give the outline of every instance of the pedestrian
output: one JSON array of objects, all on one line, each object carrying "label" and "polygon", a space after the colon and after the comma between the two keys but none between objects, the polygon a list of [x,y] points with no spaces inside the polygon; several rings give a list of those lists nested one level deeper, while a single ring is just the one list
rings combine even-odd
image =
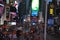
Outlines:
[{"label": "pedestrian", "polygon": [[18,6],[18,12],[20,23],[22,23],[23,19],[22,17],[24,17],[22,16],[26,14],[26,9],[25,2],[22,0],[20,0],[20,2]]},{"label": "pedestrian", "polygon": [[20,40],[20,30],[17,30],[16,32],[17,40]]},{"label": "pedestrian", "polygon": [[4,40],[3,39],[4,34],[0,31],[0,40]]},{"label": "pedestrian", "polygon": [[6,31],[7,26],[8,27],[5,23],[2,27],[4,32],[5,31]]},{"label": "pedestrian", "polygon": [[13,40],[16,40],[17,39],[16,32],[17,31],[13,31],[13,35],[11,36],[13,36]]},{"label": "pedestrian", "polygon": [[9,36],[8,34],[10,40],[12,40],[12,32],[9,32]]}]

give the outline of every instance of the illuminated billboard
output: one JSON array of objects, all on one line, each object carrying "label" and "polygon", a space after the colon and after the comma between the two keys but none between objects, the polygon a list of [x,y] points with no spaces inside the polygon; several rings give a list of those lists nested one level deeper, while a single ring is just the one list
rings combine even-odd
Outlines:
[{"label": "illuminated billboard", "polygon": [[32,0],[32,10],[37,10],[38,12],[39,8],[39,0]]},{"label": "illuminated billboard", "polygon": [[53,9],[50,9],[50,14],[53,14]]},{"label": "illuminated billboard", "polygon": [[38,16],[39,6],[39,0],[32,0],[32,16]]}]

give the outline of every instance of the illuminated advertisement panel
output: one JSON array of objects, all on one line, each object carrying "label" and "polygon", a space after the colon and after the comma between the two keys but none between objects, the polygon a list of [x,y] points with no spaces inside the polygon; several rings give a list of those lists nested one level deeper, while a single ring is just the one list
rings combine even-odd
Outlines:
[{"label": "illuminated advertisement panel", "polygon": [[39,4],[39,0],[32,0],[32,16],[38,16]]}]

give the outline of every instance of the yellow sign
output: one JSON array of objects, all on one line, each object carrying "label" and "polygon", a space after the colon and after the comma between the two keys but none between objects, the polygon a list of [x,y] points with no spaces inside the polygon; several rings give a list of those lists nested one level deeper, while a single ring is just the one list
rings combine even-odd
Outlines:
[{"label": "yellow sign", "polygon": [[50,14],[53,14],[53,9],[50,9]]}]

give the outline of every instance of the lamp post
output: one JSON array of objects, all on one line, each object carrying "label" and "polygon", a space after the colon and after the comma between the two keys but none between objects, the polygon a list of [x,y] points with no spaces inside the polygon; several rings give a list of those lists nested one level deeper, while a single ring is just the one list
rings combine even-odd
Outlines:
[{"label": "lamp post", "polygon": [[47,32],[46,34],[47,22],[47,8],[48,0],[46,0],[46,6],[45,17],[45,23],[44,34],[44,40],[46,40],[46,36]]}]

